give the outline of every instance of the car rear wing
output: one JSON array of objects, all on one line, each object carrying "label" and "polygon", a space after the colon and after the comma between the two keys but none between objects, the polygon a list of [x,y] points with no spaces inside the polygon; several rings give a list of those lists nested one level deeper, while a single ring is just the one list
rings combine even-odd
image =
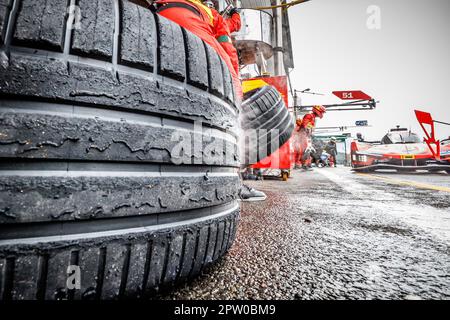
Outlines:
[{"label": "car rear wing", "polygon": [[[435,125],[434,127],[435,122],[443,124],[450,125],[450,124],[444,122],[433,120],[431,114],[423,111],[415,110],[415,114],[417,119],[425,134],[424,140],[429,148],[432,154],[437,161],[441,161],[441,152],[440,150],[441,146],[441,142],[438,140],[436,140],[435,133]],[[428,131],[425,125],[430,126]],[[446,159],[444,160],[449,160],[450,158]]]}]

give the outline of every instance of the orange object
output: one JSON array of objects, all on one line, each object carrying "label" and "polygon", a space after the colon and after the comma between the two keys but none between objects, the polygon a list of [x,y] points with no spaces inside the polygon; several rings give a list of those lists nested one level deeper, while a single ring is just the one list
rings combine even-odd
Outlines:
[{"label": "orange object", "polygon": [[220,43],[225,52],[229,55],[231,63],[233,67],[235,72],[239,75],[239,60],[237,51],[233,44],[229,42],[222,42]]},{"label": "orange object", "polygon": [[300,129],[313,129],[315,126],[315,121],[316,115],[312,113],[308,113],[303,117],[302,122],[300,126]]},{"label": "orange object", "polygon": [[241,28],[241,21],[240,14],[236,12],[233,15],[227,19],[225,19],[225,21],[231,33],[239,31]]},{"label": "orange object", "polygon": [[325,107],[324,107],[320,105],[315,105],[312,109],[313,114],[314,114],[320,118],[323,118],[323,115],[326,111]]},{"label": "orange object", "polygon": [[223,48],[230,58],[231,62],[236,73],[239,75],[239,61],[237,51],[232,43],[231,38],[231,33],[235,32],[240,30],[241,24],[240,15],[237,13],[233,14],[233,16],[225,20],[215,9],[211,9],[214,19],[213,31],[217,40]]}]

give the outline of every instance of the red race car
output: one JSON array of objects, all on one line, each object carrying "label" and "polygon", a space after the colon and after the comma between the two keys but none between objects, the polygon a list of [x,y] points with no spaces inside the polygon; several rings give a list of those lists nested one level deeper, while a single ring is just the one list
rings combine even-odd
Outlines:
[{"label": "red race car", "polygon": [[[434,138],[434,120],[432,120],[431,115],[420,111],[416,111],[416,115],[426,135],[424,139],[405,128],[398,127],[389,131],[379,142],[374,142],[354,141],[351,145],[351,157],[353,170],[365,172],[372,171],[379,169],[394,169],[398,171],[414,171],[419,169],[431,171],[445,171],[450,174],[450,139],[439,141]],[[424,124],[430,126],[431,132],[426,131]]]}]

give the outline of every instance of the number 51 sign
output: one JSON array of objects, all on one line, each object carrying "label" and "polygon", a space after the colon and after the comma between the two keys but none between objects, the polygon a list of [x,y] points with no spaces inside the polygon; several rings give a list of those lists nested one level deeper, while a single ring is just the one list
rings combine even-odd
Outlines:
[{"label": "number 51 sign", "polygon": [[333,91],[332,93],[336,96],[342,100],[371,100],[372,98],[368,95],[363,92],[358,90],[359,91]]}]

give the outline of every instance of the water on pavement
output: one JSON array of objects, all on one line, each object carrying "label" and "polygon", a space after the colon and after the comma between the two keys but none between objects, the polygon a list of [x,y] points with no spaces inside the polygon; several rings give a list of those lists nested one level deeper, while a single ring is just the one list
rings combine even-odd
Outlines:
[{"label": "water on pavement", "polygon": [[[324,168],[306,172],[296,170],[287,182],[276,180],[254,181],[249,184],[267,193],[268,197],[265,202],[243,203],[240,223],[236,241],[227,256],[196,279],[162,296],[169,299],[427,299],[450,299],[450,193],[446,191],[432,190],[406,184],[397,185],[392,182],[366,175],[358,175],[350,172],[348,168]],[[386,174],[382,176],[400,180],[409,180],[439,186],[447,186],[450,176],[444,173],[430,175],[416,179],[412,176]]]}]

